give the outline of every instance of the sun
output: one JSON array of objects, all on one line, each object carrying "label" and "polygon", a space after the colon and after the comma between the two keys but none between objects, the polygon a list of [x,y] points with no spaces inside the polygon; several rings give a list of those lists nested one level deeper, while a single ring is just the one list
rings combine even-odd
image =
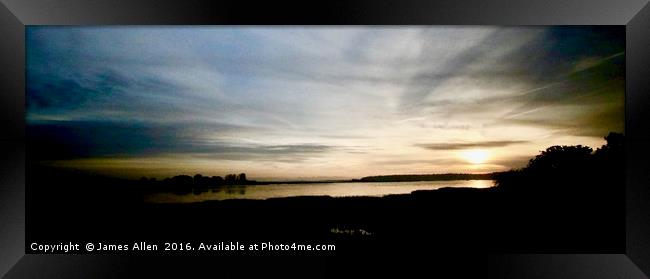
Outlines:
[{"label": "sun", "polygon": [[488,159],[489,155],[487,151],[483,150],[475,149],[471,149],[473,150],[468,150],[463,152],[461,155],[463,159],[472,164],[481,164],[485,163]]}]

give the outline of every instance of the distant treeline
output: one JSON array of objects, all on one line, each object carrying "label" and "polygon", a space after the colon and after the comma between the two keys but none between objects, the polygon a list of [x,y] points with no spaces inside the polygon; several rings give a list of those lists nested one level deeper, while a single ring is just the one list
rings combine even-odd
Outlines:
[{"label": "distant treeline", "polygon": [[394,175],[372,176],[364,177],[360,179],[356,179],[352,181],[367,182],[396,182],[419,181],[438,181],[461,180],[491,180],[495,177],[495,173],[477,174],[448,173],[447,173],[445,174],[433,174],[411,175]]},{"label": "distant treeline", "polygon": [[141,185],[148,186],[152,189],[160,190],[179,193],[188,193],[194,191],[224,186],[240,185],[256,183],[256,181],[247,180],[245,172],[240,174],[229,174],[224,176],[223,178],[219,176],[204,176],[200,174],[197,174],[193,176],[185,175],[181,175],[175,176],[161,180],[157,180],[156,178],[151,178],[143,177],[139,180]]},{"label": "distant treeline", "polygon": [[420,181],[439,181],[462,180],[492,180],[499,173],[473,174],[450,173],[442,174],[402,175],[370,176],[359,179],[327,181],[276,181],[266,182],[262,181],[248,180],[245,173],[239,174],[229,174],[223,177],[217,176],[205,176],[198,174],[193,176],[185,175],[179,175],[159,180],[152,178],[143,177],[139,179],[139,184],[152,191],[174,192],[179,194],[204,191],[211,188],[216,188],[224,186],[246,185],[285,184],[306,184],[321,183],[344,182],[397,182]]}]

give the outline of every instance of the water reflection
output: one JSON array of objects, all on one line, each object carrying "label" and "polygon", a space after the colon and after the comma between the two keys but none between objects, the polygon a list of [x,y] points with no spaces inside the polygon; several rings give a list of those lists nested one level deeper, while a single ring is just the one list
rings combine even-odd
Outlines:
[{"label": "water reflection", "polygon": [[297,196],[328,196],[335,197],[358,196],[383,196],[393,194],[407,194],[417,190],[432,190],[447,187],[460,187],[485,188],[493,186],[493,180],[461,180],[457,181],[429,181],[407,182],[379,182],[357,183],[348,182],[340,183],[317,183],[295,184],[249,185],[239,185],[223,186],[216,188],[207,188],[196,190],[191,194],[180,195],[171,193],[160,193],[149,195],[145,200],[156,203],[187,203],[211,200],[242,199],[260,199],[277,198]]},{"label": "water reflection", "polygon": [[195,188],[192,193],[195,195],[201,195],[208,192],[213,193],[217,193],[224,192],[231,195],[245,195],[246,191],[247,185],[226,185],[228,186],[223,186],[207,188]]}]

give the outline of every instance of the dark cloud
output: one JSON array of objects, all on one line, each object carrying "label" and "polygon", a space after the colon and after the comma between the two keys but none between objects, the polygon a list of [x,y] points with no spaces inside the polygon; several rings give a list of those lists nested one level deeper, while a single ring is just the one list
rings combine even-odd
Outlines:
[{"label": "dark cloud", "polygon": [[[423,46],[420,59],[422,61],[430,61],[430,67],[425,68],[411,78],[410,84],[407,86],[402,94],[402,106],[407,109],[415,106],[419,106],[423,100],[440,86],[447,80],[451,78],[465,75],[469,75],[475,78],[488,78],[496,76],[504,76],[505,69],[498,69],[493,67],[484,71],[468,73],[469,67],[476,63],[495,50],[502,48],[513,36],[508,29],[504,28],[493,32],[476,44],[463,51],[441,65],[440,63],[434,63],[437,57],[433,56],[438,43],[435,39],[429,40]],[[423,30],[423,37],[432,37],[436,34],[429,30]],[[508,73],[514,74],[512,70]]]},{"label": "dark cloud", "polygon": [[450,62],[458,71],[453,76],[467,76],[479,85],[502,84],[528,84],[530,90],[512,94],[472,98],[444,99],[433,101],[422,101],[426,95],[430,94],[443,80],[433,83],[423,83],[415,79],[413,84],[404,94],[404,102],[427,108],[429,113],[436,117],[446,119],[490,113],[502,115],[486,125],[518,125],[548,128],[558,134],[602,137],[610,131],[623,131],[625,76],[624,33],[620,27],[562,27],[547,29],[539,39],[535,39],[510,53],[501,61],[502,65],[491,65],[495,69],[485,68],[486,72],[468,72],[465,64],[477,63],[481,56],[489,54],[491,46],[503,45],[498,41],[507,42],[508,29],[496,32],[481,43],[466,51],[454,61]]},{"label": "dark cloud", "polygon": [[570,74],[563,80],[521,96],[516,99],[522,104],[513,110],[509,114],[515,114],[524,112],[547,106],[555,106],[578,105],[585,107],[584,109],[609,103],[616,103],[622,101],[624,89],[624,54],[611,59],[607,59],[592,67]]},{"label": "dark cloud", "polygon": [[578,58],[593,56],[602,56],[617,53],[625,50],[625,29],[620,26],[557,26],[549,28],[544,39],[547,43],[544,45],[548,50],[548,54],[560,61],[572,61]]},{"label": "dark cloud", "polygon": [[572,135],[576,136],[595,137],[601,138],[605,136],[610,132],[624,132],[624,109],[621,107],[606,107],[602,108],[594,108],[594,110],[580,115],[575,115],[569,120],[562,116],[544,115],[543,111],[530,118],[513,118],[500,120],[493,125],[510,125],[514,124],[523,126],[544,128],[550,131],[552,136]]},{"label": "dark cloud", "polygon": [[27,126],[27,137],[33,147],[38,148],[31,154],[42,158],[57,159],[113,155],[119,154],[128,155],[135,155],[156,154],[162,152],[198,152],[209,151],[213,149],[204,137],[206,133],[223,133],[233,131],[243,131],[251,128],[224,124],[200,123],[157,123],[120,121],[38,121]]},{"label": "dark cloud", "polygon": [[330,150],[332,146],[317,144],[297,144],[295,145],[273,145],[262,147],[266,150],[272,153],[280,152],[281,153],[318,153]]},{"label": "dark cloud", "polygon": [[181,92],[186,89],[156,77],[134,79],[110,70],[105,70],[94,74],[87,73],[85,78],[65,78],[59,77],[52,73],[44,73],[37,71],[28,71],[27,96],[27,107],[29,112],[35,114],[63,114],[81,110],[85,113],[100,113],[107,110],[114,112],[121,111],[128,113],[145,110],[149,112],[159,111],[164,108],[159,106],[162,101],[151,98],[163,96],[165,94]]},{"label": "dark cloud", "polygon": [[27,129],[31,158],[43,160],[49,160],[115,156],[121,156],[128,157],[137,156],[173,154],[185,154],[197,157],[231,160],[272,159],[297,160],[301,159],[308,155],[318,154],[335,150],[334,146],[315,144],[261,145],[256,145],[209,140],[206,135],[217,133],[240,132],[254,128],[224,124],[176,123],[168,123],[164,124],[97,121],[42,121],[37,124],[28,125]]},{"label": "dark cloud", "polygon": [[456,158],[442,158],[438,159],[393,159],[379,160],[375,160],[374,163],[378,165],[419,165],[423,164],[432,165],[441,165],[458,164],[462,164],[465,162]]},{"label": "dark cloud", "polygon": [[507,141],[489,141],[466,143],[440,143],[420,144],[416,144],[416,146],[431,150],[458,150],[476,148],[488,148],[503,147],[512,145],[517,144],[527,143],[529,141],[515,140],[509,140]]},{"label": "dark cloud", "polygon": [[[502,28],[488,35],[484,39],[443,64],[432,63],[430,68],[424,69],[411,78],[411,82],[402,95],[402,104],[405,108],[422,107],[424,99],[446,81],[455,77],[466,77],[481,85],[522,83],[529,84],[531,88],[545,87],[552,83],[563,82],[564,88],[557,87],[533,93],[519,100],[524,103],[530,102],[534,105],[555,100],[562,100],[585,91],[590,87],[598,86],[608,82],[612,79],[623,79],[624,57],[620,57],[607,64],[610,68],[567,76],[581,59],[597,57],[604,58],[624,51],[624,28],[602,26],[604,27],[561,27],[545,29],[533,28]],[[507,47],[531,31],[543,31],[541,36],[536,37],[500,57],[498,61],[486,63],[485,58]],[[433,61],[432,54],[436,46],[435,40],[431,40],[424,47],[420,61]],[[424,36],[431,31],[423,30]]]},{"label": "dark cloud", "polygon": [[606,59],[587,69],[583,69],[570,75],[565,82],[539,90],[523,96],[517,99],[520,103],[501,118],[495,120],[495,125],[508,125],[513,124],[550,129],[555,134],[596,137],[602,137],[611,132],[624,132],[624,94],[625,90],[624,73],[624,54],[610,59]]},{"label": "dark cloud", "polygon": [[327,152],[333,151],[339,148],[334,146],[315,144],[276,145],[260,145],[238,146],[230,144],[222,143],[220,144],[211,144],[210,148],[194,153],[189,154],[196,158],[221,160],[240,161],[253,161],[276,162],[291,163],[300,162]]},{"label": "dark cloud", "polygon": [[317,135],[320,137],[330,139],[366,139],[371,138],[370,136],[356,135],[351,135],[347,134],[343,135],[329,134],[324,134],[320,135]]},{"label": "dark cloud", "polygon": [[92,89],[81,85],[76,81],[71,79],[49,79],[45,78],[41,79],[32,77],[27,84],[27,108],[32,110],[37,109],[46,110],[51,108],[60,110],[65,109],[74,109],[84,104],[95,95],[100,93]]}]

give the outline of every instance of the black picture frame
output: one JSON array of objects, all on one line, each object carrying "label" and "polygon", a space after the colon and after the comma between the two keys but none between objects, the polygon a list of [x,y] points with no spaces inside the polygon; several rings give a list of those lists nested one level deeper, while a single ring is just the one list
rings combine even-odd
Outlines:
[{"label": "black picture frame", "polygon": [[105,256],[25,255],[25,213],[28,209],[25,200],[25,25],[127,25],[214,24],[257,25],[263,24],[286,25],[336,24],[349,25],[624,25],[626,30],[626,163],[627,170],[626,193],[626,254],[614,255],[537,254],[515,255],[492,255],[480,258],[486,262],[489,278],[646,278],[650,271],[650,193],[647,184],[650,180],[650,149],[647,144],[650,140],[650,130],[646,128],[649,114],[644,105],[650,104],[650,31],[650,7],[647,0],[609,1],[566,0],[530,1],[503,0],[491,1],[469,0],[459,1],[347,1],[343,2],[307,1],[300,3],[283,2],[209,1],[198,0],[180,1],[165,0],[91,1],[2,0],[0,6],[0,105],[0,148],[2,156],[0,160],[0,274],[11,278],[38,277],[55,274],[64,278],[87,277],[98,278],[118,274],[127,277],[123,270],[135,266],[135,257]]}]

